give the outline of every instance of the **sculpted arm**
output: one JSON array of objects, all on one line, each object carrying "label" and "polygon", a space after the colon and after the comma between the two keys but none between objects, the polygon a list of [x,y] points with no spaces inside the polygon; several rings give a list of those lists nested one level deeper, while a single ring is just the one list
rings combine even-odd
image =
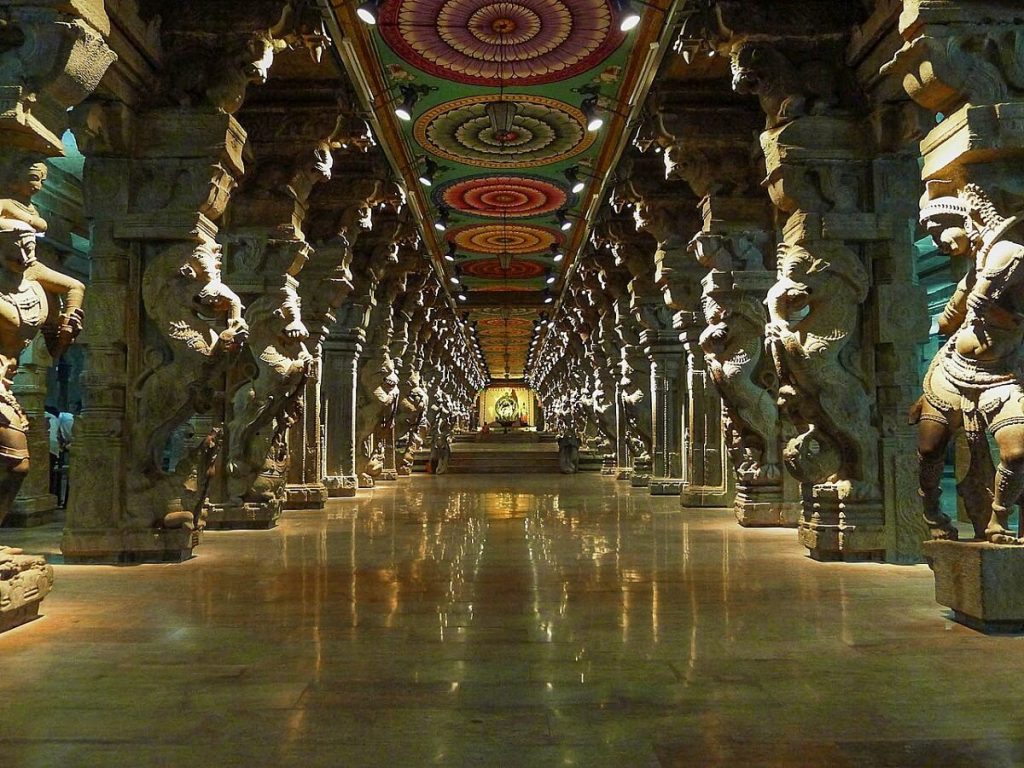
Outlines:
[{"label": "sculpted arm", "polygon": [[961,279],[938,319],[938,328],[941,335],[948,337],[957,331],[966,319],[967,309],[967,299],[974,283],[974,270],[969,274]]},{"label": "sculpted arm", "polygon": [[80,315],[84,299],[85,285],[76,279],[36,262],[26,273],[26,277],[37,280],[46,292],[55,295],[60,295],[64,297],[64,312],[65,318]]}]

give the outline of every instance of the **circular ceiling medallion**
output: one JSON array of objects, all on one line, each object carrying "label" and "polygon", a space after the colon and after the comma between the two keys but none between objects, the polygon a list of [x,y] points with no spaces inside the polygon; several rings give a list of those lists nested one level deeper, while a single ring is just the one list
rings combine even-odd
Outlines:
[{"label": "circular ceiling medallion", "polygon": [[[520,94],[494,94],[469,97],[441,104],[424,113],[415,124],[415,139],[428,150],[446,159],[472,166],[497,169],[535,167],[570,158],[591,147],[596,135],[585,130],[586,119],[579,109],[560,101],[539,96]],[[485,110],[486,104],[502,100],[516,102],[519,108],[509,131],[497,135]]]},{"label": "circular ceiling medallion", "polygon": [[473,286],[473,292],[501,292],[505,291],[522,292],[537,292],[535,287],[514,284],[504,285],[492,285]]},{"label": "circular ceiling medallion", "polygon": [[510,318],[506,319],[495,317],[488,317],[477,321],[481,334],[494,332],[501,333],[507,328],[511,331],[514,330],[525,330],[531,333],[534,326],[530,320],[523,318]]},{"label": "circular ceiling medallion", "polygon": [[518,224],[489,224],[461,228],[454,231],[450,237],[456,244],[459,249],[473,253],[495,256],[499,254],[521,255],[542,253],[559,244],[562,238],[558,233],[543,228]]},{"label": "circular ceiling medallion", "polygon": [[542,277],[546,271],[545,267],[537,262],[520,259],[512,259],[507,270],[502,268],[497,259],[480,259],[468,262],[464,262],[461,266],[461,272],[464,276],[483,279],[498,280],[511,279],[515,280],[526,279],[532,279]]},{"label": "circular ceiling medallion", "polygon": [[571,78],[597,66],[622,43],[624,36],[613,23],[608,0],[519,0],[500,2],[493,0],[398,0],[382,4],[379,29],[386,43],[403,59],[417,68],[442,79],[479,86],[520,85],[538,85]]},{"label": "circular ceiling medallion", "polygon": [[501,318],[505,317],[514,318],[536,318],[538,315],[538,310],[533,308],[525,307],[484,307],[475,309],[471,314],[471,318],[475,319],[480,318]]},{"label": "circular ceiling medallion", "polygon": [[567,205],[568,196],[565,190],[550,181],[538,178],[521,176],[498,176],[494,177],[481,177],[457,180],[439,188],[434,195],[435,205],[443,205],[463,213],[487,217],[532,217],[552,213]]}]

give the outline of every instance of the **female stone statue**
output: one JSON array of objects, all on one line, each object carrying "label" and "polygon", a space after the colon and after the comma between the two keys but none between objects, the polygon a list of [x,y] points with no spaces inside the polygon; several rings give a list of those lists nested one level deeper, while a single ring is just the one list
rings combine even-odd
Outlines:
[{"label": "female stone statue", "polygon": [[[12,383],[19,364],[19,356],[41,330],[45,334],[49,348],[56,360],[71,343],[82,329],[84,288],[82,283],[45,266],[36,260],[36,239],[38,230],[25,218],[0,218],[0,350],[0,464],[3,470],[0,476],[0,521],[9,512],[22,482],[29,469],[29,455],[27,438],[28,420],[12,391]],[[57,298],[63,298],[63,310],[57,307]]]}]

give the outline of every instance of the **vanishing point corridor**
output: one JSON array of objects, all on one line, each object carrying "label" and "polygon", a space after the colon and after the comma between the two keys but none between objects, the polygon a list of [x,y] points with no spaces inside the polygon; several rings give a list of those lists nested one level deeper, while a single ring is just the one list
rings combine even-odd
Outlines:
[{"label": "vanishing point corridor", "polygon": [[0,699],[19,691],[19,705],[2,707],[0,745],[6,766],[49,768],[278,765],[413,768],[424,766],[612,766],[1020,766],[1024,751],[1018,708],[1024,682],[993,660],[1013,661],[1021,639],[988,637],[944,619],[932,604],[933,579],[928,567],[813,563],[791,530],[748,530],[736,526],[731,510],[679,510],[677,497],[653,497],[604,476],[488,475],[413,478],[327,505],[327,511],[290,512],[275,530],[222,532],[206,537],[202,556],[178,565],[76,566],[58,564],[59,525],[7,533],[10,540],[53,558],[61,588],[50,596],[46,616],[4,635]]}]

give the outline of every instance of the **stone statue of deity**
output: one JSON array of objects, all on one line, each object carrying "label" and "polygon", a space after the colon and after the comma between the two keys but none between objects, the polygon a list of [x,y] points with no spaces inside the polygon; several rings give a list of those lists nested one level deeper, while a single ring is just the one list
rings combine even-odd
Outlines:
[{"label": "stone statue of deity", "polygon": [[[1024,221],[1018,216],[1003,216],[983,190],[971,183],[959,187],[948,181],[931,181],[922,202],[921,221],[940,249],[951,256],[968,257],[973,263],[967,275],[961,280],[940,318],[939,331],[949,339],[933,359],[924,379],[924,394],[912,410],[911,421],[918,424],[919,482],[925,517],[934,539],[957,539],[957,530],[950,518],[940,510],[941,480],[947,445],[958,428],[963,427],[969,445],[970,467],[958,487],[977,538],[1000,544],[1023,544],[1024,539],[1008,530],[1008,520],[1024,489],[1024,267]],[[994,467],[986,432],[993,437],[999,453],[999,465]]]},{"label": "stone statue of deity", "polygon": [[8,218],[13,211],[10,200],[3,200],[0,205],[7,216],[0,217],[0,467],[0,522],[7,515],[29,468],[28,421],[12,390],[12,383],[19,364],[19,356],[42,331],[50,351],[56,361],[82,330],[84,287],[81,282],[43,265],[36,259],[36,239],[41,231],[30,219],[39,217],[31,204],[19,208],[26,215]]}]

